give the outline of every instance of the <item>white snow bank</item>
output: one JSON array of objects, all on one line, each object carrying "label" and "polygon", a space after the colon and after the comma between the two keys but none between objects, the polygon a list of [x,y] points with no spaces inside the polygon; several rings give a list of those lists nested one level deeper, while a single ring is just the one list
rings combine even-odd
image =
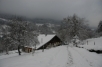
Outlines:
[{"label": "white snow bank", "polygon": [[[0,59],[10,58],[11,57],[18,56],[18,50],[12,50],[14,51],[9,51],[9,54],[7,54],[4,52],[5,53],[0,53]],[[21,53],[22,55],[27,53]]]},{"label": "white snow bank", "polygon": [[[102,67],[102,54],[98,54],[90,52],[89,52],[86,50],[82,48],[79,48],[73,47],[72,52],[74,53],[71,53],[75,55],[74,56],[77,60],[74,60],[79,64],[84,64],[84,66],[82,65],[81,67],[89,67],[85,65],[88,63],[90,67]],[[79,54],[80,56],[80,57],[79,59],[76,55]],[[86,62],[87,63],[83,62],[83,58],[85,62],[86,60]],[[81,66],[77,66],[75,67],[79,67]],[[81,60],[80,61],[80,62],[77,61]],[[75,53],[75,51],[76,51],[76,52]]]},{"label": "white snow bank", "polygon": [[[86,49],[91,49],[98,50],[102,50],[102,37],[98,38],[89,39],[85,40],[86,43],[83,45],[79,45],[77,46],[84,47]],[[87,46],[87,41],[88,41],[88,45]]]}]

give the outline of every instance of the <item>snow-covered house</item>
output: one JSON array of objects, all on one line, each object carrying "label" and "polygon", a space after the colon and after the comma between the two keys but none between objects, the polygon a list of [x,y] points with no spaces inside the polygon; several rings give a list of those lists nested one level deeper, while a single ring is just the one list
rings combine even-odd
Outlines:
[{"label": "snow-covered house", "polygon": [[[39,44],[36,44],[36,51],[37,50],[41,49],[45,49],[57,46],[61,45],[62,42],[60,38],[55,34],[41,34],[36,38],[38,38]],[[29,52],[28,53],[32,51],[33,48],[35,48],[34,46],[30,47],[32,46],[28,47],[26,45],[25,50],[25,52]]]},{"label": "snow-covered house", "polygon": [[39,44],[36,45],[36,49],[43,49],[44,47],[44,49],[53,47],[61,45],[62,42],[60,38],[55,34],[45,34],[47,35],[41,34],[43,35],[39,35],[38,38]]}]

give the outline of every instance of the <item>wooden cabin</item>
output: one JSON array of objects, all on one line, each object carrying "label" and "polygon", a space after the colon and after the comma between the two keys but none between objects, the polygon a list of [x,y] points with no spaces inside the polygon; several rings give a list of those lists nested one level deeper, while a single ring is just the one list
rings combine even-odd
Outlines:
[{"label": "wooden cabin", "polygon": [[[46,34],[41,34],[36,38],[38,38],[39,44],[36,44],[36,50],[44,49],[48,49],[49,48],[58,46],[62,44],[62,43],[61,39],[56,35],[54,34],[50,34],[44,35]],[[26,46],[27,47],[23,47],[23,51],[28,53],[33,51],[31,50],[33,49],[30,45],[30,47]]]},{"label": "wooden cabin", "polygon": [[[39,47],[36,49],[40,50],[38,49],[44,49],[54,47],[61,45],[62,41],[61,40],[58,36],[54,35],[56,36],[53,36],[50,40],[43,44]],[[47,36],[49,36],[48,34]],[[45,39],[46,39],[46,38],[45,37]]]}]

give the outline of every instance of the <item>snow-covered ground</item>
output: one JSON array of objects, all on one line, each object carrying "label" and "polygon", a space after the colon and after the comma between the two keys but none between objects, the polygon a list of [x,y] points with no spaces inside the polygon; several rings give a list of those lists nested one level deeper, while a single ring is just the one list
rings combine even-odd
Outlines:
[{"label": "snow-covered ground", "polygon": [[96,38],[88,39],[84,41],[86,43],[83,45],[77,45],[86,49],[91,49],[98,50],[102,50],[102,37],[98,38]]},{"label": "snow-covered ground", "polygon": [[16,55],[12,54],[13,55],[9,57],[9,54],[7,58],[7,54],[5,58],[5,54],[4,56],[0,56],[0,67],[66,67],[67,66],[68,58],[67,48],[64,46],[59,46],[59,47],[48,49],[43,52],[40,50],[41,51],[36,51],[36,52],[32,57],[32,54],[24,54],[20,56],[17,55],[19,54],[14,54]]},{"label": "snow-covered ground", "polygon": [[71,48],[70,46],[68,50],[72,53],[71,54],[73,59],[73,65],[70,67],[102,67],[102,54],[98,54],[90,52],[89,53],[86,49],[74,47]]},{"label": "snow-covered ground", "polygon": [[34,55],[31,54],[33,53],[24,53],[20,56],[16,53],[15,53],[8,55],[4,55],[0,56],[0,67],[102,67],[102,54],[100,54],[92,53],[86,50],[86,49],[74,47],[66,46],[60,46],[53,48],[44,50],[44,52],[41,51],[43,50],[40,50],[36,51]]}]

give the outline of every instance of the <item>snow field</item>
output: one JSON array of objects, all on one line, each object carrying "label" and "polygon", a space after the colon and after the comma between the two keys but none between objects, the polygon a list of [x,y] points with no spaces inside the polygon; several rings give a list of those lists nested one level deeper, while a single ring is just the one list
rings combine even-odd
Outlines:
[{"label": "snow field", "polygon": [[68,58],[67,47],[63,46],[59,46],[59,47],[48,49],[46,49],[43,53],[41,50],[36,52],[35,53],[33,57],[32,54],[24,54],[20,56],[19,57],[16,53],[15,56],[3,58],[4,57],[6,56],[2,56],[3,59],[0,59],[0,67],[67,67]]},{"label": "snow field", "polygon": [[74,47],[70,46],[71,44],[68,46],[60,46],[53,48],[49,49],[45,49],[43,53],[42,50],[39,50],[35,51],[34,55],[31,54],[33,53],[24,53],[20,56],[19,57],[18,53],[14,53],[9,55],[4,55],[0,56],[0,67],[102,67],[102,54],[98,54],[87,51],[86,49]]}]

